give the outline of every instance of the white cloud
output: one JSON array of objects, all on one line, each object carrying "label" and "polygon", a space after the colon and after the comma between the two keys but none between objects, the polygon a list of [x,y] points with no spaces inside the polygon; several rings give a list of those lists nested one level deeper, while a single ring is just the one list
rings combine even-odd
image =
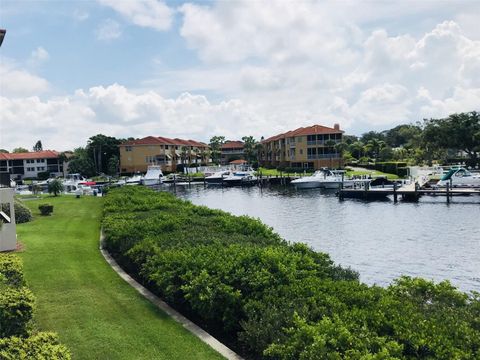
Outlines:
[{"label": "white cloud", "polygon": [[[399,4],[363,3],[360,7],[357,2],[281,2],[237,1],[233,3],[218,2],[208,6],[192,4],[183,5],[180,10],[184,17],[180,32],[191,48],[197,51],[205,68],[176,73],[187,90],[189,84],[197,89],[201,79],[214,79],[209,90],[221,94],[237,97],[246,103],[252,103],[270,113],[289,112],[291,121],[277,120],[285,130],[304,124],[304,116],[311,116],[310,123],[335,118],[345,126],[368,125],[378,127],[419,120],[423,104],[415,97],[420,88],[426,88],[434,99],[448,103],[447,99],[455,98],[455,103],[466,107],[462,111],[471,111],[479,107],[470,101],[461,101],[461,97],[470,98],[480,86],[480,42],[467,36],[459,24],[450,20],[426,27],[430,20],[424,22],[425,32],[390,32],[378,25],[370,32],[366,32],[364,24],[388,24],[385,19],[393,18],[392,13],[399,14],[414,22],[415,12],[453,16],[457,9],[447,3],[443,8],[431,3],[417,4],[409,1]],[[229,79],[227,83],[217,80],[216,75],[220,72]],[[444,111],[457,107],[444,105],[437,114],[447,115]],[[157,83],[163,82],[161,75]]]},{"label": "white cloud", "polygon": [[134,24],[143,27],[152,28],[159,31],[168,30],[171,26],[173,19],[173,10],[166,5],[163,1],[153,0],[117,1],[119,0],[98,0],[100,4],[110,7],[120,14],[129,21]]},{"label": "white cloud", "polygon": [[50,57],[48,52],[42,47],[36,47],[38,48],[31,52],[31,60],[36,63],[42,62],[48,60],[49,58]]},{"label": "white cloud", "polygon": [[35,95],[39,95],[48,91],[50,87],[49,82],[45,79],[31,73],[24,69],[20,69],[16,64],[6,59],[0,62],[0,96],[11,97],[22,97]]},{"label": "white cloud", "polygon": [[111,19],[105,19],[99,26],[96,31],[97,39],[102,40],[112,40],[120,37],[122,33],[119,23]]},{"label": "white cloud", "polygon": [[[44,102],[37,97],[10,99],[0,96],[0,106],[3,110],[0,114],[1,134],[9,134],[8,138],[2,138],[2,147],[10,149],[19,146],[28,147],[40,138],[46,147],[64,150],[85,145],[88,138],[98,133],[102,133],[119,137],[139,137],[151,135],[191,138],[206,141],[213,135],[223,134],[232,139],[248,133],[259,137],[258,129],[255,134],[251,131],[258,125],[265,130],[265,124],[255,109],[237,100],[222,101],[217,103],[212,103],[204,96],[185,93],[174,99],[165,98],[154,92],[136,94],[117,84],[106,87],[99,86],[86,90],[78,90],[71,96],[58,97]],[[17,131],[20,123],[29,125],[22,127],[22,131]]]}]

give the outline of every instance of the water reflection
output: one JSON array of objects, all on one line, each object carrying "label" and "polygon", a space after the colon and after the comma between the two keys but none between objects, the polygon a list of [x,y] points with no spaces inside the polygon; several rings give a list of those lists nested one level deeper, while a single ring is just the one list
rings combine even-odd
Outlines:
[{"label": "water reflection", "polygon": [[438,281],[447,279],[465,291],[473,290],[480,291],[480,197],[455,197],[452,204],[447,205],[444,197],[423,197],[419,203],[395,202],[388,197],[383,201],[365,202],[361,200],[351,200],[339,201],[334,191],[321,191],[317,189],[297,191],[291,187],[261,188],[205,188],[201,186],[184,187],[177,187],[176,194],[197,204],[227,211],[237,215],[248,215],[260,219],[286,239],[293,242],[305,242],[317,250],[329,253],[334,261],[345,266],[350,266],[360,272],[362,281],[372,284],[386,285],[401,275],[420,276]]}]

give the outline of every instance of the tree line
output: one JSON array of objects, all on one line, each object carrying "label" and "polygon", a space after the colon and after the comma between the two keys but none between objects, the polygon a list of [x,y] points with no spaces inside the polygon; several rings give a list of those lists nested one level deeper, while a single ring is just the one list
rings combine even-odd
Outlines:
[{"label": "tree line", "polygon": [[[406,162],[410,165],[426,164],[430,165],[435,161],[444,164],[464,158],[467,166],[479,166],[480,138],[480,114],[475,111],[463,113],[453,114],[445,118],[435,119],[425,119],[421,122],[399,125],[384,131],[369,131],[360,136],[344,135],[342,142],[329,144],[342,155],[346,164],[366,164],[370,162],[385,161],[399,161]],[[88,177],[100,174],[117,175],[119,170],[119,145],[124,142],[135,138],[125,139],[98,134],[89,138],[86,146],[62,153],[60,158],[68,162],[69,173],[80,173]],[[242,136],[244,149],[243,158],[254,166],[260,163],[260,155],[263,149],[262,141],[263,137],[259,140],[250,135]],[[221,164],[222,147],[227,141],[225,136],[215,135],[209,141],[209,150],[202,152],[200,162],[204,165],[208,159],[215,164]],[[183,166],[198,165],[199,154],[195,153],[193,163],[186,147],[182,147],[180,157]],[[33,147],[33,151],[41,151],[43,147],[40,139]],[[22,147],[13,149],[13,152],[29,152]],[[236,160],[237,156],[232,156],[228,160]],[[0,152],[9,152],[1,148]]]}]

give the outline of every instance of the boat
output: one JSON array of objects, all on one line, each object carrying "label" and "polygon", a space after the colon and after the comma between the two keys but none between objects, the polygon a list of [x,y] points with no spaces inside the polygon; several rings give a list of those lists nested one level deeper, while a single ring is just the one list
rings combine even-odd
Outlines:
[{"label": "boat", "polygon": [[335,189],[339,188],[342,183],[344,179],[342,171],[335,171],[325,168],[315,171],[313,175],[304,177],[290,181],[297,189],[325,188],[326,189]]},{"label": "boat", "polygon": [[159,185],[162,183],[163,173],[161,169],[161,166],[157,165],[152,165],[147,167],[147,172],[144,177],[140,180],[141,184],[148,186]]},{"label": "boat", "polygon": [[224,179],[232,175],[234,173],[230,170],[220,170],[222,171],[218,171],[211,175],[205,177],[205,182],[210,185],[219,185],[223,184]]},{"label": "boat", "polygon": [[[64,191],[67,193],[73,193],[78,189],[79,185],[88,182],[88,180],[80,174],[76,173],[71,173],[73,174],[67,174],[64,178],[62,182],[64,187]],[[49,180],[46,181],[48,187]],[[42,183],[40,183],[36,185],[40,185]]]},{"label": "boat", "polygon": [[480,174],[474,174],[462,167],[452,167],[447,173],[443,175],[440,181],[435,185],[442,187],[449,185],[453,187],[480,187]]},{"label": "boat", "polygon": [[258,179],[255,175],[253,169],[249,167],[244,167],[234,171],[231,174],[223,179],[223,184],[227,186],[249,186],[253,185],[257,183]]},{"label": "boat", "polygon": [[134,175],[130,177],[125,180],[125,185],[138,185],[140,184],[142,179],[142,175],[140,174],[134,174]]}]

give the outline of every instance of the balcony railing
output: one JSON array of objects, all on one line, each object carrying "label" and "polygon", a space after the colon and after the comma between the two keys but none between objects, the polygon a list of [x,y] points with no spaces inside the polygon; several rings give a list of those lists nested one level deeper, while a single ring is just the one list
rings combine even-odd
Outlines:
[{"label": "balcony railing", "polygon": [[336,153],[331,153],[333,154],[308,154],[307,157],[308,160],[321,159],[335,159],[340,158],[340,154]]}]

